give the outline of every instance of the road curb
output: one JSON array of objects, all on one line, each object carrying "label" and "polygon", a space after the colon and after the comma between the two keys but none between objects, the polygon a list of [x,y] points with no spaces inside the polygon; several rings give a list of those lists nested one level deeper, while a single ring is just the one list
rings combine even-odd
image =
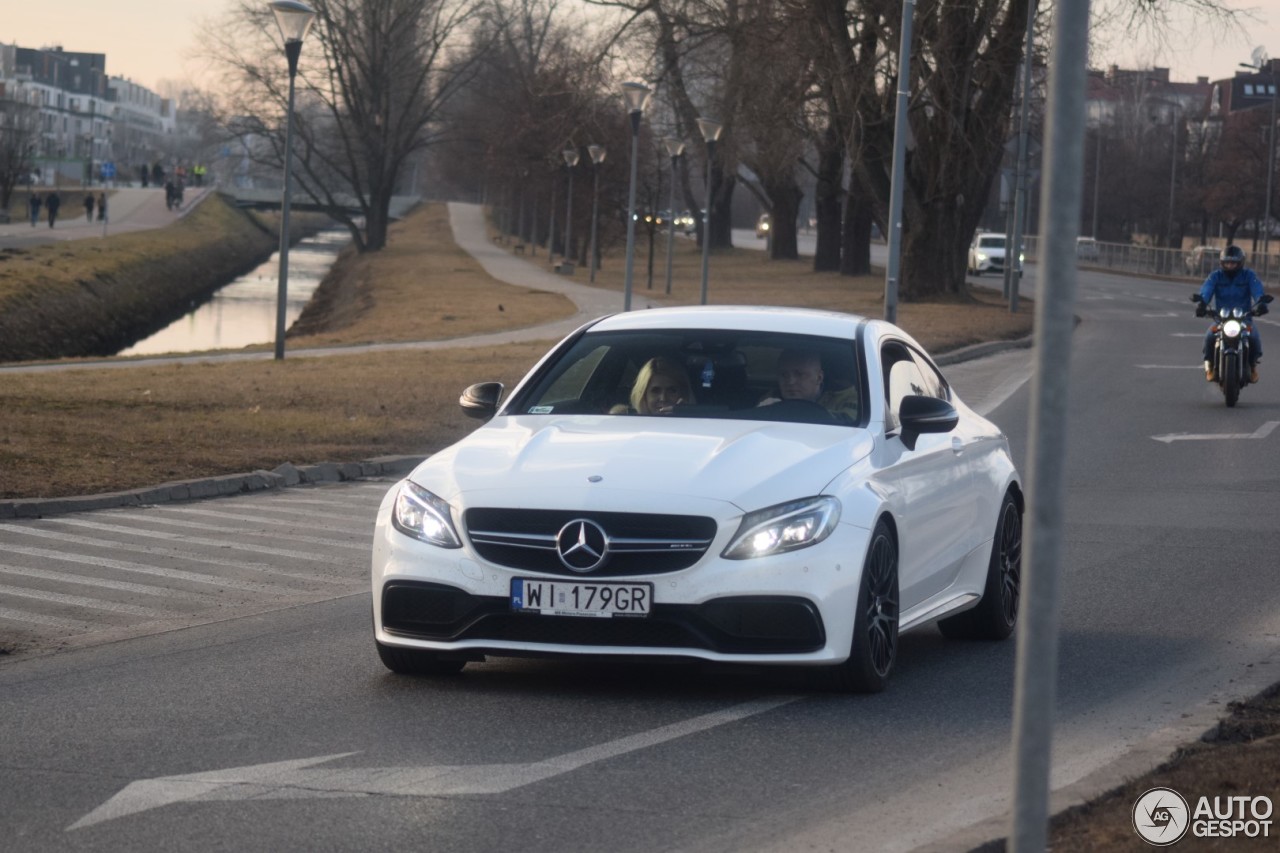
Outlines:
[{"label": "road curb", "polygon": [[129,490],[91,495],[38,499],[17,499],[0,501],[0,519],[35,518],[109,508],[130,507],[194,500],[323,483],[348,481],[408,473],[426,457],[421,455],[379,457],[363,461],[342,463],[326,462],[301,466],[285,463],[271,471],[263,470],[169,483]]}]

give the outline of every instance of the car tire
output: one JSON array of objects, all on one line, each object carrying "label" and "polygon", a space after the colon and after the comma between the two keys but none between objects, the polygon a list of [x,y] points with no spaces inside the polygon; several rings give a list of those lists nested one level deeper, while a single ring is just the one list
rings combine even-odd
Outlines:
[{"label": "car tire", "polygon": [[428,676],[433,675],[453,675],[459,673],[466,666],[466,661],[459,659],[446,659],[434,652],[389,646],[375,641],[379,657],[386,668],[395,673],[403,675]]},{"label": "car tire", "polygon": [[939,631],[950,639],[1003,640],[1012,634],[1016,626],[1021,592],[1022,514],[1012,494],[1006,493],[999,512],[988,570],[981,601],[976,607],[938,622]]},{"label": "car tire", "polygon": [[898,559],[897,547],[887,524],[881,520],[874,528],[863,565],[856,605],[856,613],[849,657],[844,663],[826,669],[822,676],[826,687],[840,692],[855,693],[878,693],[885,689],[895,663],[898,646],[899,602]]}]

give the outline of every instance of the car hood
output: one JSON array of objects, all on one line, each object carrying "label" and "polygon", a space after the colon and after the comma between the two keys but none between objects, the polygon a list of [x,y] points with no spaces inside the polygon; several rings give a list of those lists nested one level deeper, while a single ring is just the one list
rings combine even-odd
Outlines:
[{"label": "car hood", "polygon": [[652,512],[674,500],[723,501],[746,511],[821,492],[833,478],[868,455],[873,444],[867,429],[740,420],[579,416],[564,417],[518,416],[497,418],[458,443],[423,462],[409,478],[457,506],[494,505],[545,507],[571,505]]}]

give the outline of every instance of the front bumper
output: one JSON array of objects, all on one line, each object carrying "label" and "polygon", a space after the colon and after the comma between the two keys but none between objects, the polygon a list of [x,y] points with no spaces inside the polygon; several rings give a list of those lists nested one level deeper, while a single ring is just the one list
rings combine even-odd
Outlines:
[{"label": "front bumper", "polygon": [[693,567],[669,573],[602,577],[601,582],[648,582],[654,586],[653,609],[648,617],[593,618],[514,612],[510,605],[511,580],[517,576],[565,581],[564,577],[507,568],[481,559],[467,541],[461,549],[442,549],[403,534],[391,526],[389,501],[379,513],[372,556],[372,596],[376,640],[386,645],[480,656],[652,656],[746,663],[836,663],[848,658],[852,636],[854,609],[869,532],[843,522],[822,544],[757,560],[728,560],[718,557],[738,529],[735,520],[722,519],[711,547]]}]

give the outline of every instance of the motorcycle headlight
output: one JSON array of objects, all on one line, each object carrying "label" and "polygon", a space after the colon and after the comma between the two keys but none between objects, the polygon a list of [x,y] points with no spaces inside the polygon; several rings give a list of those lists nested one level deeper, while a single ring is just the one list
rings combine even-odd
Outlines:
[{"label": "motorcycle headlight", "polygon": [[840,516],[840,502],[833,497],[820,496],[787,503],[749,513],[744,516],[737,533],[721,555],[727,559],[751,559],[805,548],[819,543],[827,538],[835,528]]},{"label": "motorcycle headlight", "polygon": [[445,501],[429,491],[409,481],[404,481],[396,497],[392,517],[393,526],[402,533],[443,548],[461,548],[461,543],[452,523],[449,505]]},{"label": "motorcycle headlight", "polygon": [[1236,319],[1226,320],[1222,327],[1224,335],[1230,338],[1235,338],[1239,336],[1243,325]]}]

